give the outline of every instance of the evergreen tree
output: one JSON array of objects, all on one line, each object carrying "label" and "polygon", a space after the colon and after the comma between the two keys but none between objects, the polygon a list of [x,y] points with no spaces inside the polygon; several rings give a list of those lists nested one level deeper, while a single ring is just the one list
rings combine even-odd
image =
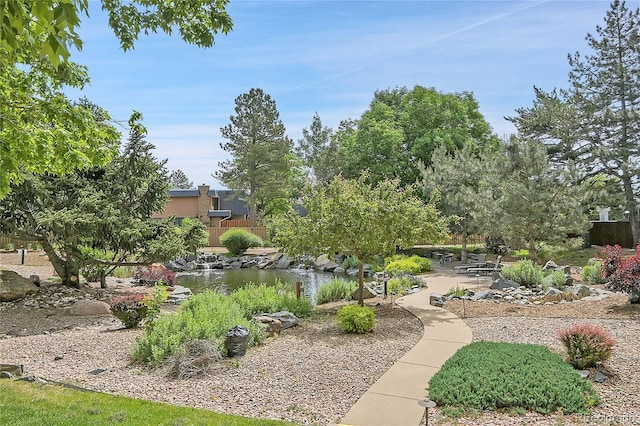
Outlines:
[{"label": "evergreen tree", "polygon": [[255,226],[259,205],[265,206],[275,199],[287,198],[292,177],[293,147],[292,141],[285,134],[285,127],[280,119],[275,101],[260,88],[252,88],[249,92],[236,97],[235,115],[230,116],[231,123],[221,129],[222,136],[229,141],[220,145],[234,158],[219,163],[220,170],[215,172],[214,177],[231,189],[243,191],[247,194],[250,226]]},{"label": "evergreen tree", "polygon": [[636,213],[640,167],[640,9],[633,11],[627,8],[624,1],[614,0],[604,20],[605,25],[596,27],[596,35],[588,34],[585,39],[591,50],[590,54],[584,55],[577,53],[568,56],[571,69],[569,74],[570,86],[567,90],[549,93],[536,90],[536,99],[532,108],[518,109],[518,116],[512,119],[521,134],[542,140],[547,144],[554,159],[561,163],[572,160],[578,165],[586,178],[602,175],[619,181],[623,192],[635,243],[640,239],[640,218]]},{"label": "evergreen tree", "polygon": [[169,176],[170,183],[172,189],[189,189],[194,187],[193,182],[189,180],[185,173],[179,169],[171,172]]},{"label": "evergreen tree", "polygon": [[327,179],[331,173],[329,171],[334,165],[328,163],[330,156],[331,143],[333,132],[331,128],[323,126],[322,122],[318,114],[314,114],[311,126],[303,129],[303,138],[298,140],[297,154],[301,157],[303,165],[309,172],[313,181],[326,183],[331,179]]}]

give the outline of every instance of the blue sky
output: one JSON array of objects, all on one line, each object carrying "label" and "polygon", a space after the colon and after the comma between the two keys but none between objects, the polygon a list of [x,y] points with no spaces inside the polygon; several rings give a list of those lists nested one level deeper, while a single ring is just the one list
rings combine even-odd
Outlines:
[{"label": "blue sky", "polygon": [[[234,29],[227,35],[219,35],[213,48],[203,49],[185,44],[176,36],[153,35],[141,38],[133,51],[121,52],[97,0],[90,3],[90,18],[84,20],[80,32],[84,42],[83,51],[73,54],[73,60],[89,67],[91,82],[81,93],[69,92],[72,97],[85,96],[108,110],[113,118],[125,123],[133,109],[143,113],[149,141],[156,146],[156,157],[168,160],[168,170],[182,169],[193,183],[222,187],[210,174],[229,155],[219,147],[223,141],[219,129],[229,123],[229,116],[234,113],[235,98],[253,87],[260,87],[275,100],[289,137],[297,141],[317,111],[325,125],[336,128],[342,119],[359,118],[367,108],[376,89],[421,85],[445,92],[471,91],[479,102],[480,110],[499,136],[511,133],[515,129],[502,117],[513,115],[516,108],[531,106],[534,85],[546,90],[568,86],[567,53],[588,52],[584,37],[602,23],[609,6],[608,1],[338,1],[268,1],[232,0],[227,8],[234,22]],[[626,1],[629,8],[638,8],[640,1]]]}]

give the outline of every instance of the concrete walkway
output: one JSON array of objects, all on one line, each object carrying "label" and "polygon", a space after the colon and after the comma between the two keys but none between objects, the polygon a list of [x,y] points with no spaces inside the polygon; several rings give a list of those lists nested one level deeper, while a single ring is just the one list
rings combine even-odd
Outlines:
[{"label": "concrete walkway", "polygon": [[460,348],[471,342],[472,334],[468,326],[459,318],[445,309],[432,306],[428,302],[431,292],[442,294],[446,293],[453,287],[473,288],[477,285],[476,277],[452,274],[452,265],[435,265],[435,271],[424,277],[428,286],[425,291],[399,298],[396,303],[417,316],[424,323],[424,334],[421,340],[389,369],[356,403],[342,420],[341,425],[368,426],[402,426],[419,425],[426,411],[417,402],[427,397],[426,388],[430,379],[440,368],[444,362]]}]

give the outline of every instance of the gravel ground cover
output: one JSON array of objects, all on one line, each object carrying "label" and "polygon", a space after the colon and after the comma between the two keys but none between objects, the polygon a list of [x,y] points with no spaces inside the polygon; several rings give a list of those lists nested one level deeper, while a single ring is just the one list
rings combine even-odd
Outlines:
[{"label": "gravel ground cover", "polygon": [[[128,355],[129,348],[142,333],[141,329],[123,329],[115,317],[72,317],[60,309],[28,308],[23,303],[0,307],[0,363],[24,363],[26,373],[47,379],[68,383],[97,391],[213,410],[220,412],[252,417],[288,420],[303,424],[337,424],[360,396],[398,359],[418,342],[424,332],[421,322],[405,310],[392,304],[389,299],[376,299],[369,302],[376,309],[378,321],[375,332],[361,336],[343,333],[336,325],[335,313],[339,304],[325,305],[316,317],[284,332],[261,347],[252,349],[241,359],[221,362],[208,376],[185,380],[169,380],[162,369],[150,370],[130,362]],[[43,272],[46,265],[14,268],[15,264],[3,264],[0,254],[0,265],[26,275]],[[94,297],[89,288],[84,288],[81,297]],[[18,332],[7,334],[7,325]],[[113,291],[127,291],[122,286]]]},{"label": "gravel ground cover", "polygon": [[[379,321],[375,333],[363,336],[346,335],[335,326],[335,311],[338,305],[329,306],[313,321],[306,321],[259,348],[251,350],[237,362],[225,361],[207,376],[183,381],[166,379],[162,370],[150,370],[129,363],[128,350],[141,333],[141,329],[125,330],[114,317],[71,317],[60,309],[26,308],[20,305],[0,306],[0,362],[23,363],[28,373],[100,391],[254,417],[290,420],[302,424],[336,424],[352,405],[388,368],[420,339],[423,329],[419,321],[387,300],[376,300]],[[503,303],[451,301],[445,307],[464,319],[473,332],[474,340],[485,340],[542,344],[560,352],[561,347],[555,336],[558,329],[574,324],[586,322],[600,325],[614,336],[618,343],[607,366],[615,375],[605,383],[594,385],[604,402],[589,416],[543,416],[532,413],[518,416],[511,413],[483,413],[455,419],[443,417],[439,408],[430,410],[430,424],[497,425],[640,425],[640,305],[629,306],[624,295],[616,295],[597,302],[579,301],[561,305],[520,306]],[[19,265],[19,260],[0,253],[0,267],[15,270],[25,276],[37,274],[44,278],[52,274],[51,266],[31,252],[25,266]],[[106,298],[113,294],[85,288],[81,297]],[[131,290],[124,285],[110,280],[111,293]],[[8,327],[18,331],[7,334]]]}]

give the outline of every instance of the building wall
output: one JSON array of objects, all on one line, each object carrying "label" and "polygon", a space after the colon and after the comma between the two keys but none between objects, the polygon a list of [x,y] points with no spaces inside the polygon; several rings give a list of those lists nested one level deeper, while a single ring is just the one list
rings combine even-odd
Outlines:
[{"label": "building wall", "polygon": [[[178,197],[169,199],[162,212],[157,212],[152,215],[153,218],[165,218],[171,215],[178,217],[196,217],[198,214],[198,210],[199,206],[197,197]],[[205,213],[205,218],[207,217]]]}]

